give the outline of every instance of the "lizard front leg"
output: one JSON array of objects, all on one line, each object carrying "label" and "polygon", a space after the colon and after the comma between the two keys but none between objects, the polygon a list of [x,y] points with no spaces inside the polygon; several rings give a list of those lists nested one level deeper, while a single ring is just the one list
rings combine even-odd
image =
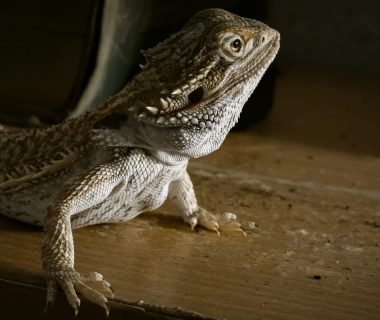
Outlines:
[{"label": "lizard front leg", "polygon": [[100,274],[94,273],[88,278],[81,276],[74,268],[74,246],[71,228],[70,215],[62,211],[58,213],[54,210],[49,212],[49,217],[45,229],[45,237],[42,249],[42,254],[43,268],[47,284],[47,295],[46,308],[54,302],[58,285],[63,289],[69,303],[74,309],[76,315],[80,304],[76,291],[80,293],[89,300],[103,307],[108,315],[109,310],[106,304],[107,300],[104,295],[88,286],[86,283],[92,283],[94,286],[99,287],[112,296],[112,289],[109,283],[104,280]]},{"label": "lizard front leg", "polygon": [[234,215],[228,214],[219,217],[211,213],[198,205],[194,190],[193,185],[187,171],[184,171],[180,179],[172,181],[169,188],[169,199],[171,199],[176,209],[182,217],[184,221],[190,225],[192,229],[198,225],[207,229],[215,231],[219,235],[219,231],[238,231],[243,232],[240,223],[236,222]]},{"label": "lizard front leg", "polygon": [[104,295],[86,285],[86,279],[99,287],[101,287],[111,295],[113,294],[109,284],[102,279],[101,275],[96,273],[92,278],[88,279],[81,277],[79,273],[74,269],[74,247],[70,217],[75,214],[92,207],[107,198],[120,183],[125,175],[125,164],[126,160],[123,156],[108,163],[98,166],[82,176],[78,178],[63,191],[56,201],[48,210],[47,221],[45,225],[45,236],[42,249],[43,270],[47,281],[47,306],[51,304],[54,300],[57,286],[60,286],[64,291],[68,301],[77,314],[80,302],[76,292],[80,293],[89,300],[103,307],[108,314],[109,310],[106,304],[107,300]]}]

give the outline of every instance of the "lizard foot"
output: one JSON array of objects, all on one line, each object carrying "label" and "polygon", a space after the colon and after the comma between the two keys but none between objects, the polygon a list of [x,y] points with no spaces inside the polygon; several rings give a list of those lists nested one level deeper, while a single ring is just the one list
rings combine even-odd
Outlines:
[{"label": "lizard foot", "polygon": [[226,212],[221,215],[218,216],[219,220],[219,229],[224,232],[235,231],[241,232],[246,238],[246,235],[245,231],[241,228],[241,224],[237,221],[237,217],[234,213],[228,212]]},{"label": "lizard foot", "polygon": [[[103,279],[102,275],[96,272],[90,274],[86,276],[82,276],[73,269],[53,273],[49,272],[49,276],[47,278],[47,298],[45,310],[54,302],[58,286],[60,286],[63,290],[69,303],[74,310],[76,316],[78,312],[80,304],[80,300],[77,294],[78,293],[91,302],[100,306],[105,309],[107,317],[109,314],[109,308],[107,304],[107,297],[98,291],[104,292],[107,296],[113,297],[113,290],[109,283]],[[94,289],[90,287],[91,285]]]},{"label": "lizard foot", "polygon": [[112,287],[109,282],[106,281],[100,273],[96,272],[94,272],[81,276],[84,283],[93,289],[101,293],[106,297],[109,298],[113,298],[114,296],[114,291]]},{"label": "lizard foot", "polygon": [[215,215],[204,209],[200,207],[198,211],[191,216],[187,217],[183,220],[190,225],[192,229],[197,225],[209,230],[215,231],[219,236],[221,232],[226,232],[237,231],[242,232],[246,237],[246,234],[242,228],[240,223],[236,221],[236,215],[232,213],[225,213],[222,215]]}]

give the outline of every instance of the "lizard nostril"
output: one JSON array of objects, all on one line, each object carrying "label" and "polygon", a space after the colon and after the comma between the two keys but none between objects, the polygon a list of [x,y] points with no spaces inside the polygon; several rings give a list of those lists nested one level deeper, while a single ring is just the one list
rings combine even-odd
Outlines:
[{"label": "lizard nostril", "polygon": [[204,96],[204,91],[202,87],[200,87],[192,91],[188,96],[188,98],[191,103],[197,103],[201,101]]}]

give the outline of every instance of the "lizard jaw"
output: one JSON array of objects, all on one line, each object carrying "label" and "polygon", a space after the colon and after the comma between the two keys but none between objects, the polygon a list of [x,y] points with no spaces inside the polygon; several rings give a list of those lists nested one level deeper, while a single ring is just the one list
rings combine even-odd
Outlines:
[{"label": "lizard jaw", "polygon": [[[265,53],[256,61],[251,66],[247,66],[247,72],[236,80],[232,82],[225,87],[221,88],[208,89],[201,83],[196,84],[192,87],[193,91],[189,91],[185,94],[177,89],[171,92],[176,98],[169,97],[160,98],[161,102],[166,109],[162,108],[160,110],[155,108],[153,113],[149,111],[150,107],[145,108],[150,112],[142,112],[139,117],[142,121],[161,127],[197,127],[201,129],[213,129],[219,122],[220,116],[224,111],[219,108],[212,107],[218,104],[214,102],[222,95],[220,91],[223,90],[223,95],[229,95],[233,88],[253,77],[260,77],[261,70],[265,71],[274,58],[278,50],[279,35],[277,33],[273,43],[269,43]],[[254,69],[258,70],[257,74],[251,74]]]}]

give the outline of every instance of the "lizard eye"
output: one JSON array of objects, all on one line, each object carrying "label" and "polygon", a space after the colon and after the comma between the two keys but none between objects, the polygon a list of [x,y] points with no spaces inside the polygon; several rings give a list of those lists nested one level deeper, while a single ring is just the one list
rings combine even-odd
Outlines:
[{"label": "lizard eye", "polygon": [[220,43],[221,50],[220,52],[223,57],[228,61],[233,61],[243,56],[244,52],[245,43],[244,41],[239,34],[232,32],[227,32],[221,36]]},{"label": "lizard eye", "polygon": [[232,41],[230,45],[231,49],[236,52],[239,53],[242,47],[242,43],[240,39],[236,39]]}]

